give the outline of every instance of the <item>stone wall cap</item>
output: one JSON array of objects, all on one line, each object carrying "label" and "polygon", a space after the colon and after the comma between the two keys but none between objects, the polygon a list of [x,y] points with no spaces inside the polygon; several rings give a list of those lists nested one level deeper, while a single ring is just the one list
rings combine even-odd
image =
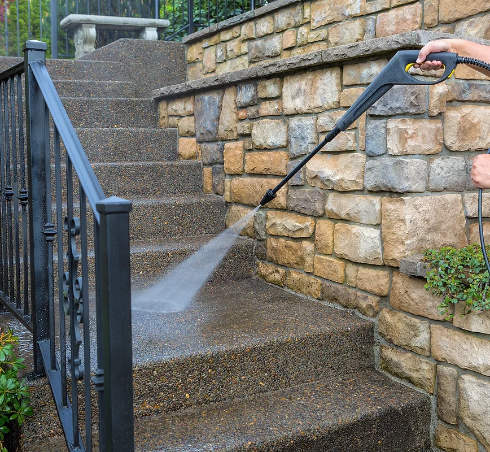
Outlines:
[{"label": "stone wall cap", "polygon": [[163,19],[146,18],[124,17],[91,15],[75,14],[71,14],[61,20],[60,24],[61,28],[68,28],[68,29],[76,27],[82,24],[94,24],[101,28],[115,26],[121,29],[132,30],[137,30],[146,27],[167,28],[170,24],[169,20]]}]

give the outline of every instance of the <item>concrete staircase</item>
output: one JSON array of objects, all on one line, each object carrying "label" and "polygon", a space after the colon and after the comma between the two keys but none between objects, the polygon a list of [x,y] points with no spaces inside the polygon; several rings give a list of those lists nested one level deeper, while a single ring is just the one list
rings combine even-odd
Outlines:
[{"label": "concrete staircase", "polygon": [[[180,313],[163,314],[133,313],[134,396],[137,451],[331,451],[422,452],[430,450],[430,401],[423,395],[389,379],[375,370],[374,353],[374,324],[355,315],[271,286],[253,277],[254,257],[252,240],[240,238],[190,308]],[[183,259],[225,228],[226,205],[221,197],[202,194],[202,169],[199,161],[178,161],[176,129],[157,129],[156,107],[148,95],[149,89],[179,82],[183,74],[183,51],[178,45],[129,40],[122,40],[96,52],[84,61],[48,61],[48,68],[106,195],[116,195],[133,200],[131,224],[133,287],[143,285]],[[34,419],[26,428],[25,451],[65,451],[64,441],[56,428],[49,439]],[[150,73],[148,60],[159,60],[166,51],[171,64]],[[145,83],[137,83],[144,73]]]}]

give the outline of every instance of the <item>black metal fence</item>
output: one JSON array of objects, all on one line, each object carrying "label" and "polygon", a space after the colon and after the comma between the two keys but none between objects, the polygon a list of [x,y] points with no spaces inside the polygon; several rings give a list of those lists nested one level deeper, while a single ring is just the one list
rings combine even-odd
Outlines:
[{"label": "black metal fence", "polygon": [[33,333],[35,375],[47,375],[65,434],[68,450],[88,451],[129,452],[134,450],[133,416],[129,224],[130,202],[119,198],[105,198],[103,193],[45,67],[45,43],[30,40],[26,45],[24,62],[0,74],[0,275],[0,300],[2,306],[10,311]]},{"label": "black metal fence", "polygon": [[[272,0],[0,0],[0,36],[4,36],[4,45],[0,45],[0,56],[21,56],[21,47],[25,41],[34,39],[46,42],[48,46],[48,56],[54,58],[74,58],[73,33],[59,28],[60,21],[70,14],[87,14],[126,17],[139,17],[168,19],[171,25],[161,33],[160,40],[180,40],[187,35],[221,21],[249,11],[268,3]],[[130,31],[98,31],[96,46],[100,47],[122,37],[136,37]]]}]

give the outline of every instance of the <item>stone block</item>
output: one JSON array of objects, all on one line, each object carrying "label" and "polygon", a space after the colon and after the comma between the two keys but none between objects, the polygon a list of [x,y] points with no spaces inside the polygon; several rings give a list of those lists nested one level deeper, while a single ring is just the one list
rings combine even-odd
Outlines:
[{"label": "stone block", "polygon": [[201,42],[197,42],[188,47],[187,52],[187,62],[190,63],[201,61],[202,61],[204,52],[203,47]]},{"label": "stone block", "polygon": [[368,115],[379,116],[391,116],[405,114],[413,115],[416,114],[422,114],[426,112],[426,90],[425,86],[415,85],[396,85],[375,103],[368,111]]},{"label": "stone block", "polygon": [[219,42],[219,34],[215,34],[203,39],[202,42],[203,48],[208,48],[208,47],[217,45]]},{"label": "stone block", "polygon": [[487,150],[490,146],[490,124],[488,120],[490,113],[490,106],[466,105],[455,107],[448,107],[445,114],[444,125],[444,143],[449,150],[456,151],[468,151]]},{"label": "stone block", "polygon": [[361,2],[357,0],[320,0],[311,3],[311,28],[314,29],[330,23],[343,21],[351,17],[357,16],[361,14]]},{"label": "stone block", "polygon": [[305,257],[303,251],[303,246],[301,242],[284,239],[278,239],[270,237],[267,240],[267,259],[270,261],[283,266],[299,269],[303,269],[305,261]]},{"label": "stone block", "polygon": [[257,87],[258,97],[263,98],[275,98],[280,96],[282,92],[282,78],[275,78],[273,79],[269,79],[260,81]]},{"label": "stone block", "polygon": [[455,327],[476,333],[490,334],[490,311],[486,310],[473,310],[465,315],[461,315],[464,312],[465,306],[464,302],[459,302],[455,309],[455,314],[453,320],[453,324]]},{"label": "stone block", "polygon": [[339,223],[335,225],[334,234],[334,249],[337,256],[355,262],[377,265],[383,265],[382,252],[381,231],[367,226],[353,225]]},{"label": "stone block", "polygon": [[326,207],[326,213],[327,217],[335,219],[341,219],[364,224],[376,225],[381,223],[381,198],[374,196],[368,196],[334,193],[330,193],[327,198]]},{"label": "stone block", "polygon": [[231,203],[231,179],[227,178],[225,178],[225,187],[224,198],[225,202]]},{"label": "stone block", "polygon": [[459,381],[459,414],[461,419],[487,450],[490,450],[490,382],[478,378],[471,375],[463,375]]},{"label": "stone block", "polygon": [[458,413],[457,389],[458,373],[455,368],[445,365],[437,365],[437,414],[440,419],[450,424],[456,425],[458,421],[457,419]]},{"label": "stone block", "polygon": [[194,106],[196,122],[196,137],[200,142],[207,141],[218,141],[218,135],[219,119],[221,110],[221,106],[223,98],[223,91],[214,91],[204,94],[195,95],[195,108]]},{"label": "stone block", "polygon": [[401,259],[428,249],[440,248],[444,246],[453,246],[458,249],[467,245],[466,231],[466,222],[464,214],[461,195],[453,194],[407,198],[383,198],[382,205],[382,223],[384,254],[384,259],[387,265],[398,266]]},{"label": "stone block", "polygon": [[303,248],[303,252],[305,256],[304,272],[313,273],[314,265],[315,250],[315,246],[313,242],[307,241],[306,240],[302,242]]},{"label": "stone block", "polygon": [[457,67],[454,75],[456,79],[482,80],[487,80],[487,77],[483,74],[474,69],[469,66],[465,65],[459,65]]},{"label": "stone block", "polygon": [[251,106],[247,108],[247,119],[256,119],[260,117],[260,110],[258,106]]},{"label": "stone block", "polygon": [[360,289],[375,295],[383,296],[387,296],[389,292],[390,282],[390,275],[389,271],[372,269],[373,268],[360,267],[357,273],[357,287]]},{"label": "stone block", "polygon": [[379,311],[381,300],[379,297],[359,292],[358,291],[356,301],[356,309],[362,314],[366,316],[374,318],[377,317]]},{"label": "stone block", "polygon": [[314,258],[314,274],[324,279],[340,283],[343,283],[345,278],[345,262],[341,260],[328,256],[319,255],[317,254]]},{"label": "stone block", "polygon": [[346,64],[343,68],[343,83],[345,86],[354,85],[362,85],[371,83],[374,79],[382,70],[389,61],[385,59],[381,59],[377,60],[371,60],[364,63]]},{"label": "stone block", "polygon": [[204,167],[203,170],[203,193],[209,194],[213,192],[212,175],[212,167]]},{"label": "stone block", "polygon": [[382,309],[378,321],[378,333],[389,342],[423,356],[430,356],[430,323],[427,321],[423,321],[403,313],[387,309]]},{"label": "stone block", "polygon": [[321,292],[321,281],[314,277],[301,272],[290,270],[287,277],[287,284],[288,288],[296,292],[298,292],[316,299],[320,298]]},{"label": "stone block", "polygon": [[435,445],[440,449],[450,452],[478,452],[478,445],[476,441],[456,430],[448,428],[441,424],[438,424],[435,434]]},{"label": "stone block", "polygon": [[329,29],[328,39],[329,47],[333,47],[353,43],[364,40],[365,36],[366,23],[365,19],[359,19],[351,21],[344,22],[331,26]]},{"label": "stone block", "polygon": [[[234,177],[231,183],[231,198],[232,202],[236,202],[241,204],[250,205],[254,207],[258,206],[266,191],[275,187],[281,180],[277,178],[240,177]],[[278,192],[276,198],[266,205],[270,208],[286,209],[286,202],[287,190],[283,189]]]},{"label": "stone block", "polygon": [[333,250],[334,242],[334,231],[335,223],[329,220],[318,220],[317,222],[315,234],[315,243],[316,249],[318,253],[327,254],[332,254]]},{"label": "stone block", "polygon": [[323,216],[325,212],[325,207],[326,193],[322,190],[312,188],[314,189],[290,189],[287,198],[287,209],[307,215],[316,216]]},{"label": "stone block", "polygon": [[237,132],[239,136],[250,136],[252,132],[253,123],[251,122],[238,122],[237,127]]},{"label": "stone block", "polygon": [[346,286],[327,281],[322,281],[322,288],[321,299],[331,303],[335,303],[350,309],[355,309],[357,305],[357,292],[353,289]]},{"label": "stone block", "polygon": [[256,243],[255,250],[255,255],[257,259],[266,260],[267,258],[267,245],[265,240],[261,240]]},{"label": "stone block", "polygon": [[254,123],[252,129],[252,140],[253,144],[256,149],[274,149],[288,146],[287,145],[287,122],[282,119],[279,120],[263,119]]},{"label": "stone block", "polygon": [[448,85],[447,99],[451,101],[468,102],[481,102],[490,103],[490,88],[488,87],[488,83],[479,81],[463,80],[458,80]]},{"label": "stone block", "polygon": [[462,21],[456,24],[455,29],[455,33],[470,38],[474,38],[489,39],[490,35],[490,14],[485,14],[487,15],[480,16]]},{"label": "stone block", "polygon": [[439,157],[430,160],[429,167],[429,191],[464,191],[468,182],[467,169],[467,163],[465,157]]},{"label": "stone block", "polygon": [[[256,213],[254,217],[254,221],[255,237],[259,240],[266,240],[267,238],[266,229],[266,217],[267,213],[265,209],[261,209],[256,212]],[[265,256],[264,259],[266,258]]]},{"label": "stone block", "polygon": [[315,155],[306,165],[306,174],[308,183],[313,186],[321,188],[332,189],[340,191],[362,190],[364,187],[364,170],[366,162],[366,156],[358,153],[335,155]]},{"label": "stone block", "polygon": [[419,154],[424,155],[441,153],[443,141],[443,132],[442,121],[435,120],[403,118],[401,119],[388,119],[387,124],[387,146],[389,154],[394,155],[415,155]]},{"label": "stone block", "polygon": [[429,86],[429,116],[435,116],[446,111],[446,105],[448,98],[448,85],[444,82],[435,85]]},{"label": "stone block", "polygon": [[226,44],[224,43],[219,43],[216,47],[216,59],[217,63],[222,63],[226,61]]},{"label": "stone block", "polygon": [[[345,271],[347,285],[351,286],[352,287],[356,287],[357,285],[357,277],[358,271],[360,267],[356,265],[351,263],[347,263]],[[318,231],[318,227],[317,225],[317,229]]]},{"label": "stone block", "polygon": [[259,38],[270,34],[273,33],[274,29],[274,21],[272,16],[266,16],[261,18],[255,22],[255,29],[256,37]]},{"label": "stone block", "polygon": [[308,35],[310,31],[310,27],[306,25],[301,27],[297,30],[297,46],[303,46],[307,44],[308,42]]},{"label": "stone block", "polygon": [[255,23],[252,21],[248,22],[245,22],[242,26],[240,37],[244,40],[254,39],[256,37],[255,30]]},{"label": "stone block", "polygon": [[247,153],[245,156],[245,172],[251,174],[264,174],[279,175],[283,176],[287,174],[287,170],[288,156],[287,152],[279,152],[259,152]]},{"label": "stone block", "polygon": [[242,55],[242,56],[232,59],[226,61],[222,63],[217,65],[216,74],[223,74],[228,72],[232,72],[241,70],[246,69],[249,67],[248,59],[247,55]]},{"label": "stone block", "polygon": [[282,115],[282,102],[279,98],[278,100],[265,101],[261,103],[260,107],[259,108],[259,114],[261,117],[266,116],[277,116]]},{"label": "stone block", "polygon": [[270,58],[276,57],[280,55],[282,51],[282,36],[279,34],[266,37],[259,40],[249,41],[248,56],[249,61],[253,63],[259,61]]},{"label": "stone block", "polygon": [[160,101],[158,105],[158,127],[161,128],[167,128],[168,126],[168,102],[166,101]]},{"label": "stone block", "polygon": [[289,119],[288,136],[289,155],[293,158],[307,154],[313,150],[318,143],[318,138],[316,130],[316,117],[293,117]]},{"label": "stone block", "polygon": [[[325,145],[325,147],[321,150],[324,152],[334,152],[353,151],[357,151],[357,140],[355,131],[345,131],[337,136],[331,141]],[[322,135],[319,140],[323,140],[324,138]]]},{"label": "stone block", "polygon": [[421,29],[422,23],[422,5],[417,2],[417,3],[399,7],[400,8],[394,8],[387,12],[381,13],[377,16],[376,25],[376,37],[380,37],[389,36],[409,31]]},{"label": "stone block", "polygon": [[[329,111],[318,115],[317,123],[317,130],[319,133],[324,132],[328,132],[332,130],[340,119],[345,113],[344,111]],[[356,122],[355,122],[349,126],[347,130],[356,128],[357,126]]]},{"label": "stone block", "polygon": [[428,174],[428,165],[426,161],[420,159],[392,158],[381,158],[374,160],[367,160],[365,167],[365,177],[364,184],[366,189],[370,191],[389,191],[401,193],[414,192],[424,192],[426,189]]},{"label": "stone block", "polygon": [[226,88],[224,94],[222,102],[222,106],[219,119],[218,130],[218,138],[224,140],[233,140],[238,138],[237,127],[238,115],[236,103],[236,95],[237,97],[236,87],[232,86],[233,87]]},{"label": "stone block", "polygon": [[369,117],[366,123],[365,150],[367,155],[372,157],[382,155],[387,152],[387,119],[377,119]]},{"label": "stone block", "polygon": [[[479,226],[478,223],[474,223],[469,225],[469,243],[473,243],[480,244],[479,230]],[[486,221],[483,221],[482,226],[483,224],[483,232],[485,243],[490,243],[490,222]]]},{"label": "stone block", "polygon": [[285,31],[282,36],[282,43],[283,49],[288,49],[296,46],[297,40],[297,33],[295,29],[291,29]]},{"label": "stone block", "polygon": [[304,238],[312,236],[315,229],[315,220],[312,218],[286,212],[268,210],[267,214],[266,227],[266,232],[271,235],[297,238],[302,237]]},{"label": "stone block", "polygon": [[384,370],[393,375],[412,384],[417,387],[431,394],[435,391],[436,365],[428,360],[409,352],[404,352],[389,346],[381,345],[380,363],[380,367]]},{"label": "stone block", "polygon": [[179,138],[178,146],[178,150],[180,158],[184,160],[191,160],[197,158],[197,142],[195,138]]},{"label": "stone block", "polygon": [[220,33],[220,41],[225,42],[223,41],[228,41],[239,36],[240,36],[241,28],[240,26],[234,26],[236,27],[224,29]]},{"label": "stone block", "polygon": [[327,41],[328,31],[327,29],[319,29],[317,30],[313,30],[308,33],[308,42],[311,43],[321,41]]},{"label": "stone block", "polygon": [[390,0],[370,0],[368,1],[363,1],[362,4],[362,13],[365,14],[369,14],[380,11],[384,9],[388,9],[390,6]]},{"label": "stone block", "polygon": [[234,39],[236,40],[228,41],[226,44],[226,51],[227,57],[228,59],[232,59],[236,58],[242,54],[241,50],[242,40],[240,39]]},{"label": "stone block", "polygon": [[202,61],[197,63],[189,64],[187,66],[187,81],[190,81],[202,79],[204,75],[204,69]]},{"label": "stone block", "polygon": [[216,194],[220,195],[224,195],[225,171],[224,173],[223,165],[216,165],[212,167],[213,192]]},{"label": "stone block", "polygon": [[301,3],[288,8],[279,9],[274,16],[274,25],[276,33],[281,32],[285,30],[295,28],[301,25],[303,18],[303,8]]},{"label": "stone block", "polygon": [[284,114],[289,115],[307,113],[315,113],[338,107],[340,94],[340,68],[330,68],[298,74],[285,77],[283,87],[283,102]]},{"label": "stone block", "polygon": [[189,116],[181,118],[178,122],[178,130],[179,136],[183,137],[186,136],[194,136],[195,134],[195,121],[194,116]]},{"label": "stone block", "polygon": [[436,360],[450,363],[464,369],[468,369],[486,376],[490,376],[490,340],[482,339],[474,335],[459,331],[460,330],[446,328],[435,324],[431,326],[431,354]]},{"label": "stone block", "polygon": [[439,19],[441,23],[452,23],[458,20],[478,14],[490,10],[490,5],[487,0],[473,0],[470,2],[466,2],[463,0],[449,1],[451,0],[440,0],[439,11]]},{"label": "stone block", "polygon": [[[305,181],[305,176],[304,178],[305,171],[304,167],[303,167],[298,170],[288,182],[289,187],[290,186],[300,186],[304,185]],[[288,163],[288,174],[301,162],[301,158],[296,160],[290,160]]]},{"label": "stone block", "polygon": [[194,114],[194,103],[195,99],[194,96],[187,96],[187,97],[170,100],[168,102],[168,110],[167,114],[170,116],[188,116]]},{"label": "stone block", "polygon": [[[252,211],[252,209],[237,205],[231,205],[226,217],[226,227],[228,228],[247,215]],[[251,218],[250,220],[241,231],[240,235],[249,237],[254,238],[255,236],[254,222],[254,218]]]},{"label": "stone block", "polygon": [[223,157],[224,143],[208,143],[206,142],[201,144],[201,157],[203,164],[208,164],[223,163]]},{"label": "stone block", "polygon": [[340,106],[346,108],[350,107],[362,94],[364,92],[365,88],[361,87],[356,87],[354,88],[348,88],[343,90],[340,95]]},{"label": "stone block", "polygon": [[[478,218],[478,193],[465,193],[463,196],[464,208],[465,214],[467,218]],[[483,193],[482,202],[482,217],[490,217],[490,193]]]},{"label": "stone block", "polygon": [[420,278],[413,277],[396,272],[394,272],[392,278],[392,285],[390,293],[390,303],[393,308],[419,316],[435,320],[444,320],[445,316],[441,313],[438,307],[441,303],[441,299],[434,296],[424,288],[425,280]]},{"label": "stone block", "polygon": [[242,84],[237,86],[237,92],[236,103],[238,107],[245,107],[254,105],[258,104],[257,87],[256,83],[248,83]]},{"label": "stone block", "polygon": [[242,174],[244,170],[244,156],[243,141],[236,142],[229,142],[224,144],[223,156],[224,158],[224,169],[225,173],[230,174]]},{"label": "stone block", "polygon": [[285,285],[287,276],[287,271],[275,265],[264,262],[257,262],[257,275],[261,278],[268,282],[282,287]]},{"label": "stone block", "polygon": [[212,46],[205,49],[204,48],[203,67],[204,74],[211,73],[215,71],[217,66],[216,51],[216,46]]}]

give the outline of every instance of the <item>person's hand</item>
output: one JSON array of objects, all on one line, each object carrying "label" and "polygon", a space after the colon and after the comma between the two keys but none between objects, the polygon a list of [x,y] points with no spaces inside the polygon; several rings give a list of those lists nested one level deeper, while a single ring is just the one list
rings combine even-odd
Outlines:
[{"label": "person's hand", "polygon": [[470,174],[472,183],[477,187],[483,189],[490,188],[490,154],[483,154],[475,157],[473,161],[471,172]]},{"label": "person's hand", "polygon": [[443,64],[439,61],[426,61],[426,57],[431,53],[448,52],[453,52],[453,49],[450,40],[438,40],[432,41],[425,45],[420,51],[414,67],[419,68],[423,70],[437,70],[443,68]]}]

